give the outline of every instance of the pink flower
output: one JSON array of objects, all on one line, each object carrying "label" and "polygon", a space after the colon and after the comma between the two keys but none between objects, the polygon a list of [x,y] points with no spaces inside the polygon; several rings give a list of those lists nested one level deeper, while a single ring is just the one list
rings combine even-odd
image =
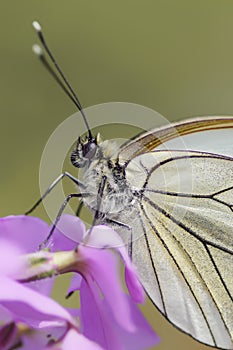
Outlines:
[{"label": "pink flower", "polygon": [[[130,259],[121,239],[115,231],[108,227],[102,225],[93,227],[91,233],[85,232],[85,228],[82,222],[79,218],[65,214],[61,219],[59,227],[54,233],[52,248],[54,250],[66,247],[70,249],[75,248],[78,242],[78,259],[68,271],[74,271],[80,273],[74,276],[70,287],[68,293],[78,290],[80,291],[81,307],[81,314],[80,316],[83,334],[99,344],[106,350],[142,350],[157,344],[159,340],[148,323],[142,315],[138,308],[136,303],[142,303],[144,300],[144,292],[142,287],[138,280],[137,273]],[[123,261],[125,266],[125,278],[130,296],[124,292],[120,276],[120,262],[119,255]]]},{"label": "pink flower", "polygon": [[[79,218],[65,214],[60,220],[59,229],[55,230],[51,244],[51,252],[36,252],[38,247],[48,235],[49,227],[42,221],[36,218],[22,216],[0,219],[0,316],[1,325],[0,332],[0,349],[8,349],[10,344],[20,342],[24,345],[21,349],[64,349],[81,348],[85,350],[99,349],[112,350],[143,350],[158,343],[158,338],[153,331],[138,309],[136,303],[144,301],[144,293],[137,277],[136,271],[130,260],[119,236],[112,230],[105,226],[95,226],[91,232],[86,233],[84,225]],[[81,308],[78,312],[65,309],[49,297],[54,278],[40,279],[44,274],[48,275],[70,272],[75,272],[68,293],[80,291]],[[124,292],[119,272],[121,259],[124,263],[126,283],[129,293]],[[73,314],[79,314],[81,327],[79,327]],[[37,281],[24,283],[33,280]]]},{"label": "pink flower", "polygon": [[[90,341],[81,334],[75,319],[68,311],[48,296],[50,292],[53,281],[53,279],[39,280],[32,283],[18,283],[17,276],[22,275],[26,267],[26,261],[21,259],[23,253],[29,253],[35,251],[40,243],[46,238],[49,229],[47,225],[40,220],[33,218],[21,216],[14,217],[9,217],[0,219],[0,350],[7,350],[19,345],[21,350],[41,350],[53,344],[59,343],[59,349],[72,349],[66,344],[69,344],[69,334],[72,334],[72,339],[75,339],[76,347],[80,347],[86,350],[103,350],[100,346]],[[35,240],[31,239],[35,234]]]},{"label": "pink flower", "polygon": [[83,336],[84,335],[79,334],[72,329],[70,329],[60,343],[57,343],[53,345],[46,348],[46,350],[75,350],[79,349],[84,350],[103,350],[103,348],[99,346],[95,343],[89,340]]}]

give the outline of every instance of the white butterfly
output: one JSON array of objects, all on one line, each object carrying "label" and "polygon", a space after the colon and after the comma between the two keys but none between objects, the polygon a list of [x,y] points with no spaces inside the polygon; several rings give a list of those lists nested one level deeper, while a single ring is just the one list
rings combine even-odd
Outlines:
[{"label": "white butterfly", "polygon": [[[127,225],[132,228],[132,258],[138,269],[141,281],[152,301],[170,322],[202,343],[225,349],[233,349],[233,277],[233,158],[229,157],[233,154],[233,117],[189,120],[167,127],[151,131],[126,144],[119,152],[111,146],[111,141],[100,142],[96,139],[79,142],[72,156],[73,164],[84,167],[83,176],[86,186],[85,191],[91,193],[90,197],[83,199],[87,206],[96,211],[97,205],[96,200],[104,177],[106,177],[102,190],[99,220],[111,225],[125,237]],[[188,150],[180,149],[179,136],[182,136]]]},{"label": "white butterfly", "polygon": [[[55,60],[45,41],[39,23],[33,22],[42,44],[54,63],[63,81],[56,79],[82,113],[89,135],[85,140],[79,140],[71,158],[72,164],[82,169],[82,175],[85,188],[81,190],[89,194],[83,198],[84,203],[95,212],[96,220],[112,225],[122,236],[129,248],[133,261],[137,266],[142,283],[152,301],[170,322],[199,341],[209,345],[225,349],[233,349],[233,172],[233,117],[205,118],[185,121],[145,133],[118,149],[111,141],[101,141],[98,136],[93,137],[78,99]],[[61,174],[53,183],[42,197],[28,213],[32,211],[65,174]],[[51,73],[51,69],[37,46],[34,49]],[[76,179],[69,175],[74,182]]]}]

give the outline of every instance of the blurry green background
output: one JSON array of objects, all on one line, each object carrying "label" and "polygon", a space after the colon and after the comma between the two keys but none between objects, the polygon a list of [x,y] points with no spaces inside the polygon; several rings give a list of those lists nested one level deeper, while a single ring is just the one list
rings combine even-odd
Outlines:
[{"label": "blurry green background", "polygon": [[[2,0],[0,6],[1,19],[0,24],[1,39],[0,44],[1,73],[0,77],[1,95],[0,111],[1,123],[0,133],[1,141],[1,215],[25,212],[39,195],[38,176],[39,164],[44,145],[52,132],[66,117],[75,112],[75,108],[46,72],[32,53],[31,46],[37,39],[31,25],[32,20],[38,19],[42,25],[49,43],[73,86],[78,92],[84,107],[105,102],[116,101],[134,102],[156,110],[170,120],[179,120],[187,117],[203,115],[233,115],[233,0],[120,0],[116,1],[102,0],[95,1],[75,0],[60,1],[50,0],[25,0],[10,2]],[[162,340],[157,349],[181,349],[200,350],[209,348],[194,341],[168,324],[148,302],[144,309],[147,316]]]}]

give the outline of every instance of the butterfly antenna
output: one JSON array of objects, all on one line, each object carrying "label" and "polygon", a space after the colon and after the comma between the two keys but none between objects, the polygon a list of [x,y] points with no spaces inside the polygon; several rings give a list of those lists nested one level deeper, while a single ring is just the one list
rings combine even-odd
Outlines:
[{"label": "butterfly antenna", "polygon": [[89,139],[93,139],[93,137],[88,123],[84,112],[81,104],[76,94],[60,67],[54,57],[45,40],[40,24],[36,21],[34,21],[33,26],[36,31],[42,45],[45,50],[50,58],[57,71],[62,79],[62,80],[58,77],[50,66],[45,57],[42,50],[39,45],[34,45],[33,48],[34,53],[40,58],[42,62],[49,72],[55,79],[63,90],[69,96],[80,112],[82,116],[89,135]]},{"label": "butterfly antenna", "polygon": [[32,49],[35,54],[41,61],[43,65],[48,71],[66,94],[79,109],[77,102],[71,94],[64,83],[63,82],[55,72],[47,60],[44,54],[42,49],[39,45],[35,44],[32,47]]}]

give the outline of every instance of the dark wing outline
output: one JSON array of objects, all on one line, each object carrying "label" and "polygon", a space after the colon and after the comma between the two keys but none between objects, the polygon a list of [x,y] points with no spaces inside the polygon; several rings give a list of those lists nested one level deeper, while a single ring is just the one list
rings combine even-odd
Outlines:
[{"label": "dark wing outline", "polygon": [[139,136],[134,139],[129,141],[122,145],[118,156],[120,164],[122,161],[126,164],[133,158],[137,156],[154,150],[160,145],[165,142],[175,138],[194,133],[202,131],[222,129],[233,128],[233,117],[204,117],[202,118],[198,118],[190,119],[175,123],[172,123],[166,126],[159,128],[153,129],[145,133],[140,134]]},{"label": "dark wing outline", "polygon": [[[232,208],[229,204],[213,197],[217,195],[233,188],[233,186],[211,194],[212,195],[196,195],[184,193],[163,192],[161,191],[146,188],[147,186],[148,179],[155,170],[168,162],[170,162],[180,158],[193,158],[200,157],[215,158],[224,160],[233,161],[233,158],[209,153],[189,151],[187,155],[187,151],[178,151],[185,154],[176,158],[172,157],[156,165],[150,169],[144,169],[147,174],[147,179],[144,184],[142,191],[142,198],[159,212],[173,220],[176,225],[181,225],[175,218],[171,218],[169,214],[150,200],[145,194],[145,192],[150,192],[158,193],[170,196],[181,196],[193,198],[208,198],[227,206],[232,212]],[[209,245],[224,251],[227,253],[233,254],[231,250],[224,249],[215,244],[211,242],[207,242],[186,227],[182,226],[183,229],[193,235],[194,235],[197,240],[201,241],[206,251],[210,258],[215,270],[221,281],[224,288],[228,295],[232,301],[232,296],[226,285],[216,264],[212,256],[208,246]],[[176,328],[180,328],[171,322],[168,318],[166,314],[166,309],[163,298],[162,291],[160,286],[159,279],[151,254],[146,230],[143,227],[144,233],[144,237],[146,241],[147,247],[149,251],[152,267],[155,273],[156,277],[159,287],[161,297],[164,308],[164,315]],[[147,219],[151,227],[158,237],[159,234],[155,227],[147,215],[141,201],[140,205],[142,213]],[[217,346],[214,336],[211,331],[210,327],[199,304],[199,306],[201,311],[209,329],[215,346]],[[219,314],[228,333],[232,337],[226,324],[219,309]],[[165,242],[162,243],[167,250],[174,262],[176,265],[176,263],[172,254],[166,246]],[[190,289],[193,295],[192,289],[186,279],[185,281]],[[180,269],[178,264],[177,266],[183,277],[185,279],[181,269]],[[210,292],[210,296],[216,305],[214,298]],[[192,260],[191,256],[186,252],[185,252],[191,260]],[[166,152],[164,151],[156,151],[152,153],[159,152]],[[201,275],[200,276],[204,283],[205,283]],[[214,345],[207,344],[206,345],[212,346]],[[194,267],[198,273],[195,265]],[[216,306],[217,310],[218,308],[217,304]]]}]

